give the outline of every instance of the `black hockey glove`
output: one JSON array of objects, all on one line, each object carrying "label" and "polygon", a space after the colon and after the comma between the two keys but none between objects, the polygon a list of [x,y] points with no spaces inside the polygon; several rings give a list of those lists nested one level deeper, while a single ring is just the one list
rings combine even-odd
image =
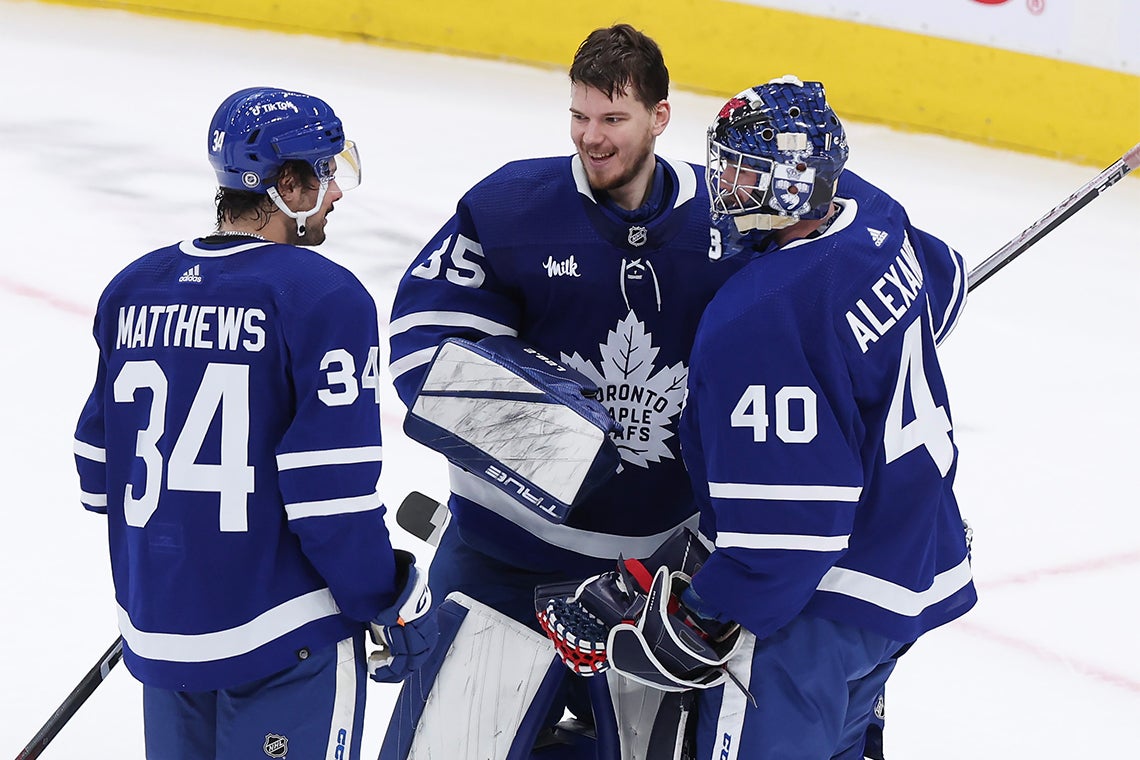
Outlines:
[{"label": "black hockey glove", "polygon": [[610,667],[638,681],[660,689],[678,691],[719,685],[727,676],[722,666],[739,646],[739,625],[717,621],[699,608],[699,600],[689,591],[690,599],[696,610],[687,609],[680,596],[689,589],[689,580],[710,554],[693,532],[684,529],[674,534],[648,560],[619,560],[616,570],[590,578],[578,584],[541,587],[535,591],[538,621],[568,668],[581,675],[592,675]]},{"label": "black hockey glove", "polygon": [[631,679],[664,691],[684,691],[695,688],[706,689],[718,686],[730,677],[725,665],[741,644],[740,625],[706,618],[687,609],[680,599],[690,585],[690,576],[661,566],[655,574],[642,611],[635,621],[620,623],[611,629],[607,640],[608,662],[613,669]]},{"label": "black hockey glove", "polygon": [[435,612],[431,606],[431,596],[427,584],[427,574],[416,566],[414,556],[405,550],[395,550],[397,569],[397,582],[401,590],[396,601],[377,615],[370,624],[371,639],[379,648],[368,656],[367,666],[370,677],[378,682],[399,682],[405,679],[427,659],[439,637]]}]

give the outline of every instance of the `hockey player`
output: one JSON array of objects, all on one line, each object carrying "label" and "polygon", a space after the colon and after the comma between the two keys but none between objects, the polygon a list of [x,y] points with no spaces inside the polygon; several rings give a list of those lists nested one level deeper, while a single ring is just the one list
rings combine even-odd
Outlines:
[{"label": "hockey player", "polygon": [[[457,590],[535,629],[534,590],[538,585],[579,579],[611,568],[618,555],[648,557],[679,525],[695,526],[696,509],[676,437],[691,344],[700,312],[736,265],[712,266],[696,254],[709,246],[708,203],[702,168],[654,155],[655,140],[669,124],[668,73],[656,42],[625,23],[593,31],[580,46],[570,68],[570,133],[577,152],[571,156],[509,162],[463,195],[453,217],[438,231],[407,270],[395,297],[390,328],[392,373],[398,394],[411,407],[437,346],[445,339],[506,336],[584,374],[601,388],[600,399],[623,427],[617,438],[622,469],[577,505],[564,524],[552,524],[462,467],[450,467],[452,521],[432,561],[432,593],[437,602]],[[382,758],[403,756],[392,744],[411,735],[397,708]],[[590,712],[576,699],[573,712],[588,720]],[[405,687],[401,702],[417,698]],[[561,716],[560,702],[551,714]]]},{"label": "hockey player", "polygon": [[[713,212],[712,259],[749,259],[712,299],[696,335],[681,426],[682,449],[701,503],[701,532],[715,541],[715,550],[688,583],[674,585],[683,613],[705,633],[740,624],[742,643],[725,666],[744,688],[727,683],[699,693],[697,757],[807,759],[862,758],[864,733],[897,657],[925,632],[965,614],[976,601],[963,525],[952,489],[957,456],[945,386],[934,347],[950,333],[965,302],[966,284],[962,257],[945,243],[912,225],[899,202],[843,168],[849,154],[845,133],[820,84],[788,77],[746,90],[726,103],[709,132],[707,177]],[[620,669],[621,653],[612,651],[613,668]]]},{"label": "hockey player", "polygon": [[[426,608],[426,578],[408,552],[392,551],[376,486],[382,463],[377,378],[378,324],[373,298],[350,272],[307,248],[324,242],[328,213],[359,177],[359,159],[333,110],[320,99],[296,92],[264,87],[240,90],[221,103],[209,127],[207,149],[219,183],[216,231],[151,252],[123,269],[102,292],[93,329],[100,353],[95,384],[76,429],[75,450],[85,508],[107,515],[113,576],[125,664],[142,683],[146,756],[168,758],[359,757],[367,670],[376,680],[399,681],[426,657],[437,634]],[[364,635],[368,628],[381,649],[366,658]]]}]

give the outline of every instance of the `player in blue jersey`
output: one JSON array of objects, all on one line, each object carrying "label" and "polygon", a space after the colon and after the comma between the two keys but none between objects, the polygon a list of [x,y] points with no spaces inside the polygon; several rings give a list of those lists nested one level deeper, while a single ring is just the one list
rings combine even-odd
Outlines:
[{"label": "player in blue jersey", "polygon": [[[112,280],[99,300],[93,331],[100,352],[95,384],[77,426],[75,450],[85,508],[107,515],[114,586],[126,666],[142,683],[147,756],[164,758],[359,757],[367,670],[376,680],[399,681],[426,656],[434,639],[434,619],[410,611],[426,602],[426,579],[409,553],[392,550],[376,488],[381,466],[377,314],[370,294],[350,272],[308,248],[324,242],[328,213],[359,177],[359,158],[331,107],[316,97],[274,88],[249,88],[224,100],[210,123],[207,149],[219,183],[216,231],[151,252],[129,265]],[[381,648],[369,656],[364,650],[367,629]]]},{"label": "player in blue jersey", "polygon": [[711,258],[748,261],[711,300],[696,335],[681,426],[682,449],[701,502],[701,532],[715,541],[715,550],[680,595],[682,607],[705,633],[739,623],[742,643],[726,666],[744,688],[729,683],[702,693],[698,701],[698,758],[861,758],[867,725],[897,657],[924,633],[966,613],[976,601],[963,525],[952,488],[957,459],[946,389],[935,348],[955,326],[966,296],[963,258],[945,243],[911,224],[901,204],[844,168],[849,151],[844,131],[820,84],[786,77],[744,91],[727,103],[709,130],[707,182],[713,201]]},{"label": "player in blue jersey", "polygon": [[655,155],[655,140],[670,123],[669,75],[658,44],[635,28],[621,24],[593,31],[580,46],[570,67],[570,133],[575,155],[514,161],[479,182],[460,199],[455,213],[423,248],[399,283],[390,324],[391,371],[398,394],[411,407],[435,351],[443,339],[508,336],[586,375],[601,388],[600,399],[623,428],[616,438],[623,462],[620,471],[576,506],[564,524],[551,524],[461,466],[450,466],[452,520],[432,563],[432,592],[437,601],[453,590],[462,592],[534,628],[534,589],[538,585],[578,579],[611,568],[617,556],[649,556],[678,525],[696,526],[696,508],[675,435],[698,315],[735,266],[713,267],[694,253],[708,249],[708,201],[701,167]]}]

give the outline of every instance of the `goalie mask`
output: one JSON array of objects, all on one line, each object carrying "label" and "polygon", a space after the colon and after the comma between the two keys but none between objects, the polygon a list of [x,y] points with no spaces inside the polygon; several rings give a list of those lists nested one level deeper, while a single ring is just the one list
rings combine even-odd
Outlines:
[{"label": "goalie mask", "polygon": [[805,83],[790,75],[744,91],[725,103],[713,125],[708,129],[706,180],[711,201],[712,226],[719,231],[721,245],[712,247],[711,258],[728,256],[745,249],[762,248],[770,230],[783,228],[801,220],[819,219],[827,214],[849,152],[843,127],[826,100],[824,88],[818,81]]},{"label": "goalie mask", "polygon": [[[235,92],[220,105],[211,121],[208,134],[208,154],[220,187],[269,195],[281,211],[297,221],[299,234],[303,235],[305,219],[320,209],[329,184],[334,180],[343,192],[358,186],[360,179],[360,160],[354,143],[345,139],[342,123],[327,103],[313,96],[276,88],[256,87]],[[300,160],[311,166],[320,184],[317,202],[313,209],[299,212],[289,209],[279,197],[275,185],[281,167],[289,160]]]}]

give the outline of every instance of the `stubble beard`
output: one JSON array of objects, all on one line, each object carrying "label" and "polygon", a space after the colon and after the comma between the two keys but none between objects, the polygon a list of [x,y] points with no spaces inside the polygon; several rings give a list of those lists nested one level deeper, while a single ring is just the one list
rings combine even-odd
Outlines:
[{"label": "stubble beard", "polygon": [[591,170],[588,158],[583,149],[583,164],[586,169],[587,179],[592,190],[597,191],[609,192],[615,189],[623,187],[633,181],[640,170],[651,157],[652,153],[648,145],[643,145],[638,149],[638,153],[634,160],[627,165],[625,169],[608,180]]}]

